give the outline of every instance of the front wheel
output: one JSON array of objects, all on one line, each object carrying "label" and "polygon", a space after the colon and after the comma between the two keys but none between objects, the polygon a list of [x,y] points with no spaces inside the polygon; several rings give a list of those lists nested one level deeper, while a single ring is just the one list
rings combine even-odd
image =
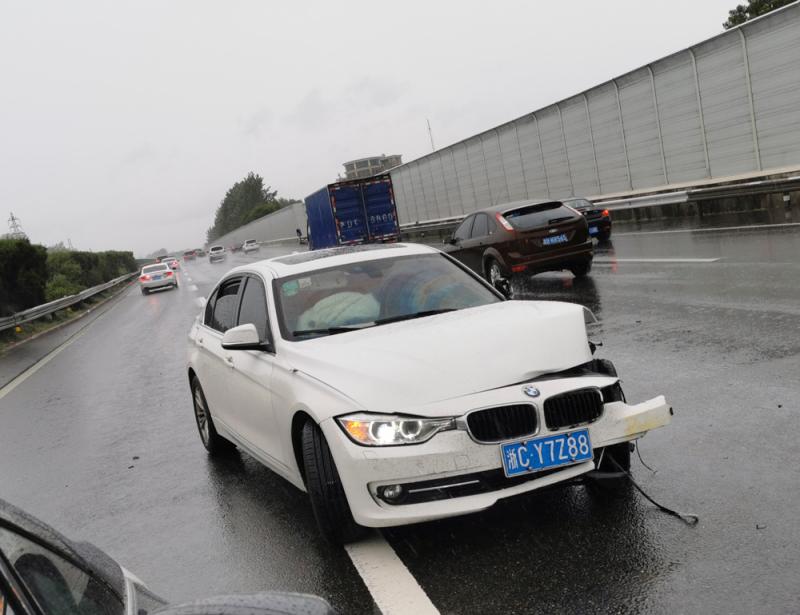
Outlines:
[{"label": "front wheel", "polygon": [[307,421],[303,428],[302,435],[302,450],[305,473],[306,485],[319,530],[325,539],[334,544],[343,544],[355,541],[364,536],[366,532],[365,528],[357,524],[352,515],[337,469],[327,442],[319,427],[311,421]]}]

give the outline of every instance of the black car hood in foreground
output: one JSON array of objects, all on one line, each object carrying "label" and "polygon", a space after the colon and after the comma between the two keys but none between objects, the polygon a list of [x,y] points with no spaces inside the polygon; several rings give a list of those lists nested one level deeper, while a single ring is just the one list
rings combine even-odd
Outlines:
[{"label": "black car hood in foreground", "polygon": [[107,585],[118,597],[123,604],[125,603],[125,579],[120,565],[108,555],[98,548],[88,542],[75,542],[68,539],[50,526],[4,500],[0,499],[0,525],[22,534],[26,535],[35,541],[45,545],[51,550],[69,559]]}]

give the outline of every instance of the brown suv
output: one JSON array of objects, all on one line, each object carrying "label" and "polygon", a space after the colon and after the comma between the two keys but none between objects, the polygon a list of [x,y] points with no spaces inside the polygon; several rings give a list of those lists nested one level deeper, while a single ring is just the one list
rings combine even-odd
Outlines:
[{"label": "brown suv", "polygon": [[591,268],[593,253],[587,222],[583,215],[559,201],[528,200],[509,203],[487,208],[466,217],[455,231],[445,248],[446,252],[500,288],[507,284],[513,274],[524,273],[532,274],[546,271],[569,270],[578,278],[587,275]]}]

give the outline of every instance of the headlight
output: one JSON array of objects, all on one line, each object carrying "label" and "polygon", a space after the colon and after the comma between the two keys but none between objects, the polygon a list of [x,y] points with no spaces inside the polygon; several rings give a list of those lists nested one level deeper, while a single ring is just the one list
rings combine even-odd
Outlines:
[{"label": "headlight", "polygon": [[438,432],[455,428],[455,418],[425,418],[406,416],[359,413],[340,417],[336,419],[347,435],[357,444],[368,446],[387,446],[423,443],[428,440]]}]

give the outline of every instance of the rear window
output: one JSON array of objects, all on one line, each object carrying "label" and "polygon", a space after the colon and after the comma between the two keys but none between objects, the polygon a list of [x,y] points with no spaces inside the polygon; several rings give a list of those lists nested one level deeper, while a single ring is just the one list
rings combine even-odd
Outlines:
[{"label": "rear window", "polygon": [[147,274],[160,271],[164,271],[168,269],[168,266],[165,264],[158,264],[154,265],[147,266],[142,269],[142,274]]},{"label": "rear window", "polygon": [[550,202],[526,206],[506,212],[503,215],[516,230],[525,230],[540,227],[575,218],[575,213],[560,202]]},{"label": "rear window", "polygon": [[210,248],[210,252],[214,252],[223,251],[224,249],[224,247],[220,246],[214,246]]}]

